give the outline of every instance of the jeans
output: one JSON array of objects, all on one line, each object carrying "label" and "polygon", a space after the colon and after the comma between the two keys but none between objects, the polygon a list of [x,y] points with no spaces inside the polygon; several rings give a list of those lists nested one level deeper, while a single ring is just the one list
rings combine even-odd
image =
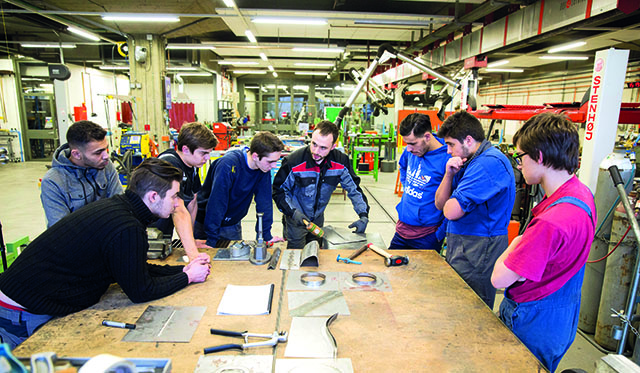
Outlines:
[{"label": "jeans", "polygon": [[540,300],[520,303],[515,302],[505,296],[500,306],[500,318],[543,364],[553,373],[561,359],[574,341],[577,329],[579,315],[581,291],[584,274],[584,267],[557,291]]},{"label": "jeans", "polygon": [[33,314],[26,311],[11,310],[0,306],[0,338],[2,343],[7,343],[11,349],[13,349],[23,342],[37,330],[42,325],[51,319],[54,316]]},{"label": "jeans", "polygon": [[396,249],[401,250],[405,249],[406,250],[414,249],[425,250],[435,250],[440,253],[442,246],[443,241],[436,238],[436,232],[434,232],[425,236],[414,239],[406,239],[402,237],[396,232],[388,248],[390,250],[394,250]]}]

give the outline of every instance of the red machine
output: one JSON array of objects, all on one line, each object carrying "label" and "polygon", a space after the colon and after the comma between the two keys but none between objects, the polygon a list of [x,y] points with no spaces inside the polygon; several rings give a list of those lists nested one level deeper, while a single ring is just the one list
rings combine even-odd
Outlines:
[{"label": "red machine", "polygon": [[214,150],[227,150],[231,146],[232,134],[232,130],[229,124],[221,122],[217,122],[212,124],[212,131],[218,140],[218,144]]}]

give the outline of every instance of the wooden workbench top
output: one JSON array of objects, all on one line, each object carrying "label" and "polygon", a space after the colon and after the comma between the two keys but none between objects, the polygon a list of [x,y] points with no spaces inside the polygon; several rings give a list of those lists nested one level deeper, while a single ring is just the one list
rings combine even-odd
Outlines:
[{"label": "wooden workbench top", "polygon": [[[380,272],[388,275],[392,292],[368,291],[344,291],[344,296],[351,312],[351,316],[339,316],[330,328],[337,342],[339,358],[351,358],[355,372],[538,372],[546,370],[517,338],[508,330],[440,256],[431,251],[397,251],[393,254],[409,255],[410,262],[407,266],[385,267],[381,257],[369,251],[357,258],[363,265],[336,263],[336,255],[349,256],[349,250],[320,250],[318,271],[364,272]],[[240,339],[210,335],[210,328],[271,334],[276,328],[282,281],[289,271],[271,270],[245,262],[213,261],[211,275],[205,283],[193,284],[171,296],[151,302],[139,304],[132,303],[116,285],[112,286],[99,303],[88,309],[49,322],[13,352],[16,356],[29,356],[37,352],[53,351],[60,357],[90,357],[104,352],[123,357],[172,358],[173,372],[193,372],[204,347],[228,343],[241,343]],[[128,330],[100,326],[104,319],[134,323],[149,305],[170,306],[207,306],[206,311],[190,343],[150,343],[121,341]],[[272,313],[264,316],[217,316],[217,306],[228,283],[236,285],[254,285],[275,284]],[[291,319],[288,313],[287,297],[284,293],[278,330],[289,330]],[[272,348],[247,349],[246,354],[272,354]],[[276,358],[283,358],[286,344],[279,344],[276,350]],[[174,253],[166,262],[171,264],[179,256]],[[223,354],[241,354],[241,351],[228,351]]]}]

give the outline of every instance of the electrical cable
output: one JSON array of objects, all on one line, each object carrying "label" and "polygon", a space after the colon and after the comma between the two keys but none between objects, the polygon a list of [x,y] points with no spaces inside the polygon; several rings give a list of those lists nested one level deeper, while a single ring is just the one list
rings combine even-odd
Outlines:
[{"label": "electrical cable", "polygon": [[591,261],[587,261],[587,263],[596,263],[601,261],[605,259],[613,253],[618,247],[626,237],[631,228],[631,225],[629,225],[626,231],[622,237],[615,246],[612,250],[603,257],[597,260]]}]

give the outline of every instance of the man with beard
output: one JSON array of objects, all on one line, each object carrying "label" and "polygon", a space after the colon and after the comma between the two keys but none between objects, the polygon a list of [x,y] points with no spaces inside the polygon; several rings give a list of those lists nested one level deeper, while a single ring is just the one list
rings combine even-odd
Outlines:
[{"label": "man with beard", "polygon": [[110,162],[108,144],[106,137],[106,130],[94,122],[84,120],[76,122],[69,127],[66,135],[67,143],[59,147],[54,153],[51,168],[42,179],[41,186],[41,199],[44,210],[48,228],[70,213],[88,204],[104,198],[108,198],[124,192],[114,165]]},{"label": "man with beard", "polygon": [[333,192],[339,183],[347,193],[359,218],[348,227],[355,228],[354,233],[364,233],[368,223],[369,206],[366,198],[359,185],[360,179],[353,170],[348,156],[335,149],[339,134],[339,130],[334,123],[327,121],[320,121],[311,135],[311,144],[295,151],[283,159],[281,167],[275,177],[273,184],[273,198],[278,208],[283,214],[283,229],[284,237],[288,242],[288,248],[302,249],[308,242],[319,239],[307,232],[305,221],[314,223],[320,227],[324,222],[324,213]]}]

